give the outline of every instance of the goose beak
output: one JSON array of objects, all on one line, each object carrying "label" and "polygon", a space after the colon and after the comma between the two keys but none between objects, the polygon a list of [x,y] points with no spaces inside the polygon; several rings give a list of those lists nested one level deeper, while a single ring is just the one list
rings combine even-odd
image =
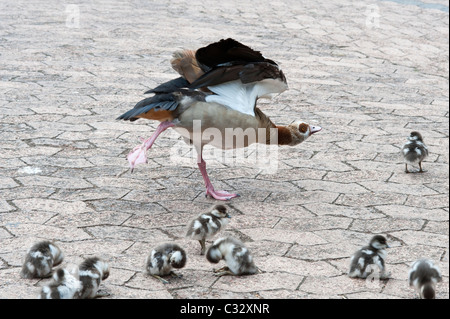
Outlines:
[{"label": "goose beak", "polygon": [[318,132],[322,130],[322,128],[318,126],[310,126],[311,131],[310,135],[311,133],[311,135]]}]

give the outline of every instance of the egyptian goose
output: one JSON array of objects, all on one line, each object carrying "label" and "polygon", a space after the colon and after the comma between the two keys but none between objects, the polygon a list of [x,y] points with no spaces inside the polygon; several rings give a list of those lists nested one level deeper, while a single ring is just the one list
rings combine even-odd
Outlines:
[{"label": "egyptian goose", "polygon": [[33,278],[43,278],[50,277],[52,272],[52,268],[60,264],[63,260],[64,256],[61,250],[55,243],[48,241],[41,241],[33,245],[27,252],[23,266],[20,274],[22,278],[32,279]]},{"label": "egyptian goose", "polygon": [[357,277],[360,278],[366,278],[370,275],[375,273],[376,270],[379,270],[379,278],[383,279],[388,277],[388,274],[386,274],[385,266],[386,250],[389,246],[385,237],[380,235],[377,235],[372,237],[368,246],[363,247],[359,250],[355,252],[351,259],[350,265],[350,269],[348,275],[353,278]]},{"label": "egyptian goose", "polygon": [[192,220],[188,226],[186,237],[200,241],[201,249],[201,255],[204,255],[206,250],[205,239],[210,238],[219,232],[223,227],[227,225],[231,216],[227,212],[227,208],[222,205],[217,205],[209,212],[200,214],[199,216]]},{"label": "egyptian goose", "polygon": [[160,277],[169,275],[180,278],[182,275],[178,275],[172,271],[172,268],[176,268],[178,269],[182,268],[186,265],[187,259],[185,251],[179,245],[170,243],[166,243],[159,246],[152,250],[150,254],[147,258],[145,262],[145,269],[148,274],[156,278],[162,282],[162,283],[166,284],[169,282]]},{"label": "egyptian goose", "polygon": [[[181,76],[146,92],[155,94],[137,103],[135,107],[117,118],[132,121],[142,118],[161,121],[153,135],[131,151],[127,156],[132,172],[136,165],[147,161],[146,152],[162,132],[172,127],[188,141],[195,146],[198,156],[197,163],[206,186],[206,194],[218,200],[228,200],[240,195],[227,192],[215,190],[208,176],[202,154],[204,145],[209,144],[222,149],[231,149],[243,147],[256,143],[286,145],[294,146],[304,141],[322,128],[297,121],[287,126],[276,126],[256,105],[257,99],[281,93],[288,88],[285,76],[279,67],[274,61],[264,58],[261,53],[230,38],[201,48],[196,51],[188,50],[175,52],[171,61],[172,66]],[[211,139],[211,132],[217,133]]]},{"label": "egyptian goose", "polygon": [[78,275],[70,272],[66,269],[60,268],[54,273],[52,277],[52,281],[47,285],[42,287],[39,299],[76,299],[79,297],[79,293],[81,289],[81,283],[78,279]]},{"label": "egyptian goose", "polygon": [[402,152],[405,160],[406,161],[405,166],[405,173],[409,173],[408,167],[408,163],[414,164],[418,162],[419,168],[420,168],[419,172],[425,172],[422,168],[422,162],[428,155],[428,147],[424,144],[422,135],[416,131],[412,131],[407,141],[402,148]]},{"label": "egyptian goose", "polygon": [[415,288],[419,295],[421,299],[435,299],[435,287],[437,283],[442,281],[442,276],[440,270],[431,260],[425,259],[421,259],[413,263],[409,271],[408,277],[410,286]]},{"label": "egyptian goose", "polygon": [[97,257],[91,257],[86,259],[80,264],[79,269],[79,279],[81,283],[82,287],[79,297],[81,299],[90,299],[100,297],[98,293],[99,286],[101,282],[109,277],[110,268],[108,264],[104,261]]},{"label": "egyptian goose", "polygon": [[255,265],[252,256],[249,251],[242,242],[235,238],[230,236],[217,239],[208,249],[206,256],[207,260],[212,263],[218,263],[221,259],[225,260],[227,266],[214,270],[216,276],[233,275],[235,276],[244,275],[256,274],[259,270]]}]

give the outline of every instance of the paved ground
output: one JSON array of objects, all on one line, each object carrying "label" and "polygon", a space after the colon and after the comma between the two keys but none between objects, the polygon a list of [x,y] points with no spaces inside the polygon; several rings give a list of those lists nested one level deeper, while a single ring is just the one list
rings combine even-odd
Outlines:
[{"label": "paved ground", "polygon": [[[19,273],[26,249],[40,239],[54,239],[65,253],[64,266],[73,266],[87,256],[95,254],[109,261],[112,275],[101,286],[113,298],[415,298],[415,294],[406,283],[409,264],[422,256],[436,260],[444,275],[444,282],[438,286],[438,298],[448,298],[449,196],[449,80],[449,24],[448,1],[440,0],[406,1],[244,1],[184,1],[88,1],[76,0],[72,6],[54,0],[8,1],[0,2],[0,298],[34,298],[46,280],[21,280]],[[157,124],[144,121],[130,123],[118,122],[114,119],[141,99],[145,90],[176,76],[168,62],[174,49],[199,47],[224,37],[234,37],[279,62],[289,80],[290,90],[260,106],[278,124],[288,124],[298,118],[323,127],[323,131],[297,147],[279,148],[277,173],[271,175],[252,165],[240,166],[210,161],[210,175],[216,186],[242,194],[229,203],[233,219],[225,232],[246,242],[263,274],[238,278],[212,276],[212,265],[198,254],[198,243],[183,239],[185,226],[190,219],[216,202],[204,197],[204,184],[194,163],[178,163],[174,148],[180,141],[174,132],[163,134],[149,154],[150,163],[129,174],[125,156],[138,142],[138,136],[149,136]],[[386,263],[392,279],[371,284],[345,276],[351,254],[374,234],[385,234],[391,244]],[[182,277],[165,286],[142,273],[144,261],[153,246],[164,241],[175,241],[187,249],[189,260]],[[423,174],[405,174],[399,149],[412,129],[421,131],[430,150]]]}]

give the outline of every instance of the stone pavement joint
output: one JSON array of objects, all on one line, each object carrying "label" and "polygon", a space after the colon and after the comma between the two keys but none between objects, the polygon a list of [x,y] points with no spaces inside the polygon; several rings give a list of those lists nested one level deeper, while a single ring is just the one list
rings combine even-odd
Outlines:
[{"label": "stone pavement joint", "polygon": [[[448,284],[449,144],[449,28],[448,1],[434,0],[435,5],[408,5],[392,1],[235,1],[190,0],[78,1],[74,4],[39,0],[23,2],[2,0],[0,10],[0,298],[35,298],[47,280],[24,280],[19,275],[26,250],[38,240],[53,239],[65,253],[64,266],[78,265],[85,257],[97,255],[111,264],[111,276],[100,285],[109,298],[416,298],[415,292],[406,284],[409,265],[420,257],[432,258],[441,268],[444,280],[437,290],[437,298],[449,298]],[[173,51],[184,48],[197,48],[226,37],[233,37],[278,62],[285,73],[290,89],[271,101],[260,100],[260,107],[276,124],[287,125],[296,117],[324,129],[297,147],[279,147],[276,173],[271,174],[251,165],[231,165],[209,156],[209,174],[216,188],[241,193],[241,197],[228,202],[233,219],[222,234],[238,237],[249,247],[262,274],[238,278],[213,276],[211,264],[198,254],[198,244],[183,237],[188,221],[217,202],[204,197],[204,184],[196,165],[189,161],[190,148],[177,148],[182,141],[176,133],[169,130],[162,134],[148,153],[149,162],[130,174],[125,156],[142,138],[151,135],[158,123],[148,121],[120,122],[114,119],[144,97],[144,91],[177,76],[168,63]],[[350,256],[374,234],[385,234],[391,246],[386,261],[392,279],[373,285],[346,276]],[[165,285],[144,274],[144,261],[154,246],[171,240],[187,250],[187,266],[178,272],[184,276]],[[405,174],[400,149],[411,130],[420,130],[430,150],[423,174]]]}]

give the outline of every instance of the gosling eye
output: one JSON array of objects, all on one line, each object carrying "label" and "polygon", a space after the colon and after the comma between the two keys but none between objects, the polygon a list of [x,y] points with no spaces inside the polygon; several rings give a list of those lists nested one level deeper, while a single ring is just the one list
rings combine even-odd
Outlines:
[{"label": "gosling eye", "polygon": [[304,123],[301,123],[299,126],[299,131],[302,133],[306,133],[308,131],[309,127],[309,125]]}]

